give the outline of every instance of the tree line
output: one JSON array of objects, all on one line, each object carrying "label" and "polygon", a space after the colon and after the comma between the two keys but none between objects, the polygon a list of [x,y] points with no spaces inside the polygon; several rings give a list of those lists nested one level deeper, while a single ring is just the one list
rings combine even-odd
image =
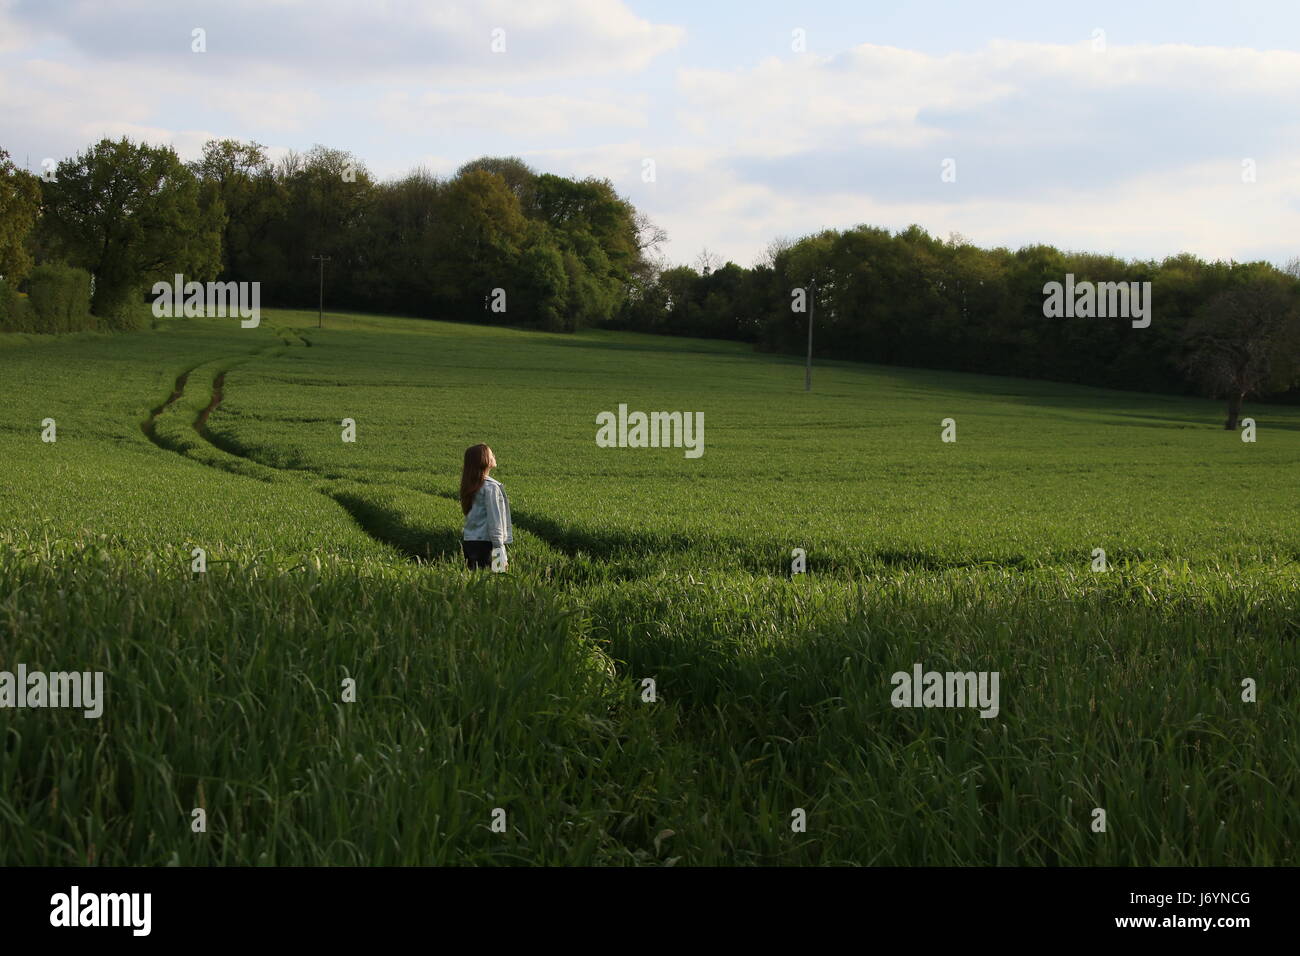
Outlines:
[{"label": "tree line", "polygon": [[[172,149],[124,140],[102,140],[38,178],[17,168],[0,149],[0,325],[21,283],[31,285],[32,316],[52,330],[67,330],[93,276],[89,311],[103,328],[130,328],[152,284],[181,272],[187,279],[259,282],[264,305],[315,307],[319,280],[317,256],[327,256],[326,295],[330,308],[509,324],[562,332],[593,326],[744,341],[771,352],[802,353],[810,308],[815,308],[815,354],[889,364],[1030,377],[1144,391],[1183,392],[1196,389],[1228,400],[1231,428],[1247,396],[1295,397],[1300,378],[1300,258],[1283,270],[1264,262],[1208,262],[1188,253],[1144,262],[1035,245],[1015,250],[977,247],[957,236],[942,241],[917,225],[897,232],[866,225],[772,243],[764,260],[749,269],[704,252],[694,265],[669,266],[656,253],[666,234],[602,178],[575,179],[538,172],[516,157],[482,157],[441,178],[423,169],[380,183],[353,153],[320,146],[273,161],[262,144],[225,139],[207,142],[199,159],[184,164]],[[1153,322],[1140,330],[1116,318],[1046,318],[1043,287],[1068,275],[1091,282],[1150,283]]]},{"label": "tree line", "polygon": [[[7,190],[24,212],[6,238],[12,250],[3,274],[21,279],[32,260],[63,260],[95,276],[91,313],[110,322],[128,322],[151,285],[179,273],[196,281],[257,281],[265,304],[289,307],[317,304],[319,266],[312,256],[328,256],[326,281],[331,307],[432,317],[495,320],[559,331],[612,322],[630,283],[646,266],[644,242],[656,232],[605,179],[570,179],[535,171],[516,158],[481,158],[443,179],[421,168],[393,181],[377,182],[362,161],[348,152],[319,146],[272,161],[263,145],[232,140],[209,140],[198,160],[183,164],[172,149],[123,140],[104,140],[56,166],[48,179],[35,179],[2,159]],[[500,308],[486,308],[498,288]]]},{"label": "tree line", "polygon": [[[887,364],[1034,378],[1130,390],[1184,393],[1195,390],[1228,401],[1227,427],[1235,429],[1243,400],[1252,395],[1299,401],[1300,367],[1300,257],[1281,270],[1268,262],[1210,262],[1186,253],[1155,261],[1137,261],[1034,244],[1017,250],[980,248],[955,235],[944,241],[916,225],[897,232],[865,225],[846,230],[828,230],[794,241],[773,241],[764,261],[748,269],[703,252],[695,264],[660,269],[648,285],[634,289],[619,317],[622,328],[665,334],[713,337],[749,342],[766,351],[801,354],[806,347],[810,309],[814,309],[814,355]],[[1069,276],[1092,283],[1150,283],[1151,325],[1139,329],[1123,318],[1050,318],[1044,315],[1045,287]]]}]

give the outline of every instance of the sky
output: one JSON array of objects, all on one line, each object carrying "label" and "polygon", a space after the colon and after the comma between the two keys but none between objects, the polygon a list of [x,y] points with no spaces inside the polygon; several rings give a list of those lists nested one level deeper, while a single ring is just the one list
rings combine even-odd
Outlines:
[{"label": "sky", "polygon": [[685,0],[359,0],[0,0],[0,146],[34,173],[106,136],[169,144],[192,160],[209,138],[256,139],[276,156],[320,144],[353,152],[381,180],[422,166],[444,176],[478,155],[516,155],[540,171],[606,178],[669,234],[661,253],[672,263],[692,263],[702,250],[747,266],[762,260],[771,241],[864,223],[896,230],[916,223],[939,237],[1014,248],[1036,242],[1145,260],[1189,251],[1207,258],[1284,262],[1300,251],[1300,4],[1295,1],[1031,2]]}]

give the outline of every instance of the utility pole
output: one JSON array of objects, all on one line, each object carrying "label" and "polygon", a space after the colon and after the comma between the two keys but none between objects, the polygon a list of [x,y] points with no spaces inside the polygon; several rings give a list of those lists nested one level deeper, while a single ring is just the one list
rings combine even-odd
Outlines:
[{"label": "utility pole", "polygon": [[320,292],[319,303],[318,328],[323,328],[323,277],[324,263],[332,257],[316,255],[311,258],[320,262]]},{"label": "utility pole", "polygon": [[808,330],[806,366],[805,391],[811,391],[812,353],[813,331],[813,324],[815,308],[816,281],[814,277],[810,283],[810,300]]}]

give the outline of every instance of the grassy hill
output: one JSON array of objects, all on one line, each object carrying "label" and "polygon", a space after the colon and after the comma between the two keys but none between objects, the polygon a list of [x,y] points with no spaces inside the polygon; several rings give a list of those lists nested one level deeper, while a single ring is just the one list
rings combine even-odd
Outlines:
[{"label": "grassy hill", "polygon": [[[592,331],[569,336],[375,317],[267,311],[258,330],[227,320],[178,320],[136,335],[0,338],[0,669],[104,670],[109,699],[100,720],[58,710],[0,710],[0,863],[455,863],[1294,864],[1300,779],[1296,638],[1300,630],[1300,409],[1256,405],[1257,443],[1223,431],[1216,403],[1007,379],[820,361],[808,395],[799,364],[722,343]],[[494,446],[517,526],[508,575],[470,574],[459,566],[457,484],[463,448],[482,440]],[[988,720],[969,708],[894,708],[890,675],[920,663],[928,670],[999,672],[1001,710]],[[704,450],[598,447],[598,413],[628,409],[704,413]],[[794,548],[806,550],[809,574],[789,575]],[[56,420],[57,442],[41,442],[43,419]],[[356,443],[341,441],[343,418],[356,421]],[[206,810],[207,832],[192,832],[193,809]],[[192,573],[193,549],[205,550],[207,572]],[[939,440],[945,418],[956,421],[956,442]],[[1241,700],[1245,678],[1257,683],[1258,702]],[[1106,810],[1106,832],[1092,830],[1094,808]],[[1099,547],[1111,569],[1091,570]]]}]

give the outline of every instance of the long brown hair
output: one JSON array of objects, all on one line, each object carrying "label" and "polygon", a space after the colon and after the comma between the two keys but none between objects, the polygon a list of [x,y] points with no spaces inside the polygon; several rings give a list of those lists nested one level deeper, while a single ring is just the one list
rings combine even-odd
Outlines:
[{"label": "long brown hair", "polygon": [[468,514],[471,509],[475,495],[482,486],[488,473],[491,453],[490,447],[483,442],[467,449],[464,456],[464,463],[460,487],[460,501],[463,513]]}]

